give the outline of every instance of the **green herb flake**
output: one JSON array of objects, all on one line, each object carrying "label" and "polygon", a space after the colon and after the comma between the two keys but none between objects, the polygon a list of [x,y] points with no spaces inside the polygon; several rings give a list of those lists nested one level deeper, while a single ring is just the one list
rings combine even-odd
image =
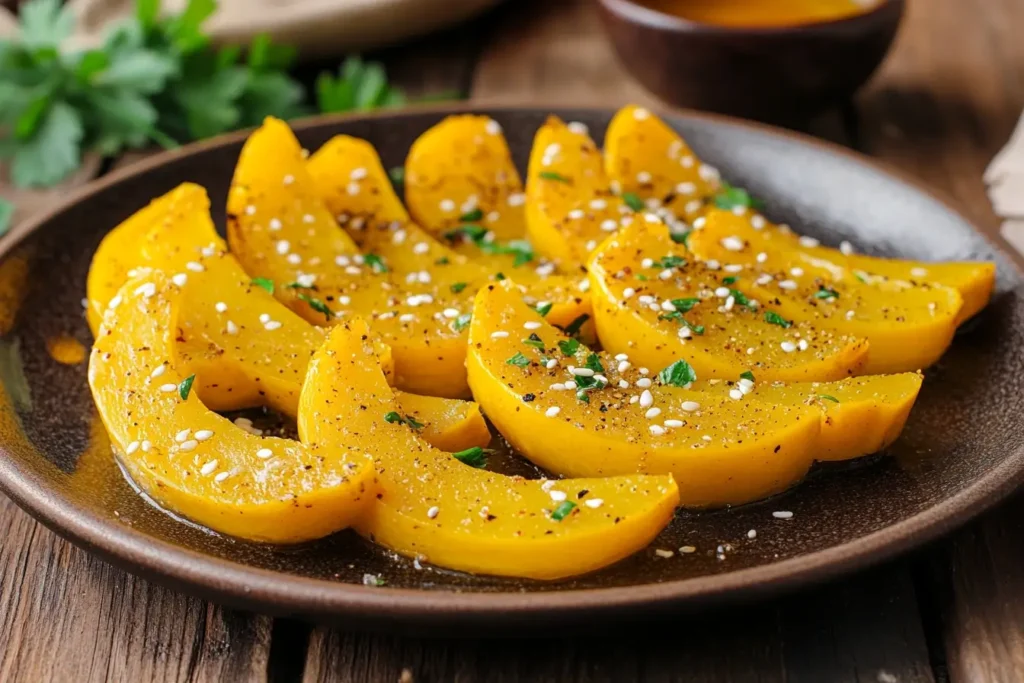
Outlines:
[{"label": "green herb flake", "polygon": [[503,273],[499,272],[494,275],[496,281],[502,281],[506,279],[506,277]]},{"label": "green herb flake", "polygon": [[728,285],[734,284],[740,279],[736,276],[729,276],[722,279],[722,285]]},{"label": "green herb flake", "polygon": [[574,356],[580,345],[580,343],[575,339],[566,339],[558,342],[558,346],[559,348],[565,356]]},{"label": "green herb flake", "polygon": [[734,303],[741,306],[750,307],[750,300],[743,293],[738,290],[734,289],[730,289],[730,293],[734,300]]},{"label": "green herb flake", "polygon": [[529,337],[522,340],[522,343],[537,349],[543,350],[545,347],[543,340],[535,333],[531,333]]},{"label": "green herb flake", "polygon": [[662,269],[667,269],[681,267],[685,266],[687,262],[685,258],[674,255],[667,255],[659,259],[654,261],[651,267]]},{"label": "green herb flake", "polygon": [[580,330],[589,318],[589,314],[582,314],[576,318],[567,326],[563,330],[568,336],[575,337],[580,331]]},{"label": "green herb flake", "polygon": [[326,320],[330,321],[333,317],[333,313],[326,303],[319,299],[301,293],[297,295],[299,299],[305,302],[315,311],[324,315]]},{"label": "green herb flake", "polygon": [[636,274],[636,279],[640,281],[648,281],[648,277],[646,275],[642,274]]},{"label": "green herb flake", "polygon": [[588,392],[588,388],[579,388],[576,393],[576,398],[580,401],[584,403],[590,403],[590,398]]},{"label": "green herb flake", "polygon": [[695,334],[699,336],[704,335],[705,331],[705,327],[702,325],[695,325],[684,319],[682,320],[683,324],[691,330]]},{"label": "green herb flake", "polygon": [[771,324],[779,326],[783,328],[787,328],[791,327],[793,323],[780,315],[772,311],[766,311],[764,317],[765,321]]},{"label": "green herb flake", "polygon": [[835,290],[824,286],[820,286],[819,290],[813,296],[818,299],[839,299],[839,293]]},{"label": "green herb flake", "polygon": [[622,195],[623,202],[631,209],[636,212],[643,211],[646,207],[645,203],[637,194],[630,192],[624,192]]},{"label": "green herb flake", "polygon": [[535,309],[540,316],[546,317],[553,307],[553,303],[549,302],[542,302],[537,305]]},{"label": "green herb flake", "polygon": [[835,397],[830,395],[822,394],[820,396],[819,394],[819,399],[824,400],[830,401],[838,404],[840,401]]},{"label": "green herb flake", "polygon": [[405,170],[403,166],[396,166],[389,168],[388,173],[389,177],[394,185],[398,186],[404,184],[405,180]]},{"label": "green herb flake", "polygon": [[467,283],[463,282],[458,282],[450,284],[450,289],[452,292],[457,294],[462,292],[467,286]]},{"label": "green herb flake", "polygon": [[524,368],[530,365],[530,360],[520,352],[518,352],[506,360],[506,364],[513,365],[520,368]]},{"label": "green herb flake", "polygon": [[558,173],[550,171],[543,171],[539,173],[539,177],[543,179],[566,183],[570,183],[570,179]]},{"label": "green herb flake", "polygon": [[469,223],[444,232],[442,237],[451,242],[460,239],[465,239],[478,244],[482,244],[484,238],[487,234],[488,230],[479,224]]},{"label": "green herb flake", "polygon": [[456,452],[452,454],[456,459],[465,464],[478,469],[486,467],[487,461],[487,450],[479,446],[475,446],[464,450]]},{"label": "green herb flake", "polygon": [[375,273],[385,273],[389,270],[383,258],[376,254],[372,253],[368,253],[364,257],[365,264],[369,265]]},{"label": "green herb flake", "polygon": [[740,379],[746,379],[754,383],[755,379],[754,374],[750,371],[745,371],[740,374]]},{"label": "green herb flake", "polygon": [[670,301],[677,311],[684,313],[691,310],[701,302],[701,299],[694,297],[686,298],[674,299]]},{"label": "green herb flake", "polygon": [[461,215],[458,220],[461,222],[473,222],[482,220],[484,216],[484,212],[479,208],[476,208],[472,210]]},{"label": "green herb flake", "polygon": [[259,287],[271,294],[274,294],[275,288],[273,280],[261,277],[256,277],[251,280],[251,284]]},{"label": "green herb flake", "polygon": [[561,521],[573,512],[573,510],[577,507],[576,503],[569,501],[563,501],[555,508],[551,514],[551,519],[555,521]]},{"label": "green herb flake", "polygon": [[659,372],[658,377],[662,384],[668,386],[685,387],[693,383],[697,378],[695,371],[686,360],[680,359],[670,365]]},{"label": "green herb flake", "polygon": [[305,285],[301,283],[297,282],[292,282],[285,285],[286,289],[294,289],[311,290],[315,291],[317,289],[315,285]]},{"label": "green herb flake", "polygon": [[425,424],[419,421],[410,415],[405,415],[405,421],[411,428],[415,430],[419,430],[423,428]]},{"label": "green herb flake", "polygon": [[680,232],[672,232],[670,236],[673,242],[680,244],[688,248],[688,242],[693,230],[687,230]]},{"label": "green herb flake", "polygon": [[588,355],[584,368],[585,367],[593,371],[597,374],[603,374],[605,370],[598,355],[594,353]]},{"label": "green herb flake", "polygon": [[763,202],[751,196],[748,191],[742,188],[733,186],[727,183],[723,182],[721,188],[714,198],[714,203],[717,208],[726,210],[730,210],[738,207],[746,209],[759,209],[764,207]]},{"label": "green herb flake", "polygon": [[196,375],[192,374],[180,382],[178,386],[178,392],[182,400],[187,400],[194,382]]},{"label": "green herb flake", "polygon": [[434,264],[440,266],[447,265],[451,262],[450,261],[448,257],[441,257],[434,262]]},{"label": "green herb flake", "polygon": [[460,332],[467,328],[472,320],[472,313],[465,313],[458,316],[450,323],[449,327],[455,332]]},{"label": "green herb flake", "polygon": [[398,412],[394,411],[390,411],[384,414],[384,419],[385,421],[392,424],[403,424],[404,420]]}]

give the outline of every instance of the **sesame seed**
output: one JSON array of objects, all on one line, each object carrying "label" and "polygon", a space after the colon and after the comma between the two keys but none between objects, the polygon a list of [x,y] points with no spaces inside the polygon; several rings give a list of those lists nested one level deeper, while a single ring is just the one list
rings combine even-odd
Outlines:
[{"label": "sesame seed", "polygon": [[683,339],[688,339],[692,337],[692,332],[688,327],[684,326],[679,328],[678,336]]},{"label": "sesame seed", "polygon": [[843,240],[840,244],[839,248],[840,252],[844,255],[851,255],[854,253],[854,249],[853,245],[849,241]]},{"label": "sesame seed", "polygon": [[514,207],[522,206],[525,202],[525,195],[522,193],[513,193],[508,196],[507,201],[508,205]]},{"label": "sesame seed", "polygon": [[199,430],[194,434],[194,438],[199,441],[203,441],[207,440],[213,436],[214,432],[210,430]]},{"label": "sesame seed", "polygon": [[735,400],[739,400],[743,397],[743,393],[739,390],[734,388],[730,390],[729,395],[731,399]]},{"label": "sesame seed", "polygon": [[787,353],[791,353],[795,351],[798,347],[792,341],[786,340],[781,342],[780,346],[783,351]]},{"label": "sesame seed", "polygon": [[410,323],[416,321],[416,316],[413,314],[401,314],[398,319],[402,323]]},{"label": "sesame seed", "polygon": [[144,452],[149,452],[151,448],[152,444],[149,440],[143,440],[141,443],[141,450]]},{"label": "sesame seed", "polygon": [[305,224],[311,224],[315,223],[316,217],[312,214],[307,214],[304,214],[302,219]]},{"label": "sesame seed", "polygon": [[723,271],[731,273],[737,273],[741,272],[745,267],[741,264],[728,264],[723,267]]},{"label": "sesame seed", "polygon": [[485,130],[488,134],[493,135],[498,135],[502,133],[502,128],[498,122],[492,119],[488,119],[485,125]]},{"label": "sesame seed", "polygon": [[663,422],[663,426],[667,428],[678,428],[684,426],[685,423],[681,420],[675,419],[668,419]]},{"label": "sesame seed", "polygon": [[556,417],[559,413],[561,409],[557,406],[553,406],[548,408],[545,412],[545,416],[551,418]]},{"label": "sesame seed", "polygon": [[791,268],[790,273],[793,277],[800,277],[804,275],[804,269],[797,267],[793,267],[795,268]]},{"label": "sesame seed", "polygon": [[166,365],[161,364],[152,371],[150,377],[155,378],[160,377],[166,370]]},{"label": "sesame seed", "polygon": [[493,339],[498,339],[505,338],[509,337],[509,333],[505,331],[496,331],[491,333],[490,338]]},{"label": "sesame seed", "polygon": [[218,461],[216,459],[210,461],[206,463],[201,467],[200,471],[202,475],[208,475],[215,471],[218,465]]},{"label": "sesame seed", "polygon": [[528,321],[523,324],[524,328],[528,330],[534,330],[542,328],[542,323],[535,321]]},{"label": "sesame seed", "polygon": [[629,388],[630,385],[629,382],[624,379],[620,379],[618,383],[618,386],[623,389]]},{"label": "sesame seed", "polygon": [[649,388],[652,384],[652,380],[646,377],[642,377],[636,381],[636,385],[641,388]]},{"label": "sesame seed", "polygon": [[283,182],[285,185],[289,185],[293,183],[294,181],[294,176],[290,174],[284,175]]},{"label": "sesame seed", "polygon": [[264,328],[268,331],[273,331],[278,329],[283,325],[280,322],[272,320],[264,324]]},{"label": "sesame seed", "polygon": [[812,248],[816,247],[820,245],[820,241],[814,238],[806,236],[799,237],[799,244],[804,247],[808,248]]},{"label": "sesame seed", "polygon": [[585,123],[575,121],[571,122],[567,125],[568,130],[576,134],[581,135],[587,135],[589,130]]},{"label": "sesame seed", "polygon": [[230,472],[222,472],[217,474],[214,478],[214,482],[220,483],[226,480],[231,474]]},{"label": "sesame seed", "polygon": [[456,210],[456,203],[451,199],[443,199],[439,204],[440,210],[447,213]]},{"label": "sesame seed", "polygon": [[659,279],[663,280],[667,280],[673,278],[674,274],[672,269],[665,269],[659,273]]},{"label": "sesame seed", "polygon": [[798,343],[798,346],[799,350],[804,351],[808,349],[809,345],[806,339],[800,339]]},{"label": "sesame seed", "polygon": [[[649,390],[645,389],[641,395],[639,403],[642,408],[647,408],[653,405],[653,395]],[[636,385],[640,386],[640,381],[638,381]]]},{"label": "sesame seed", "polygon": [[137,295],[141,295],[146,298],[150,298],[155,295],[156,291],[156,286],[152,283],[146,283],[135,289],[134,293]]},{"label": "sesame seed", "polygon": [[269,229],[272,231],[279,231],[282,227],[282,222],[277,218],[272,218],[269,222]]},{"label": "sesame seed", "polygon": [[723,307],[725,311],[731,311],[735,304],[735,300],[734,296],[729,296],[726,301]]},{"label": "sesame seed", "polygon": [[744,241],[740,238],[736,236],[729,236],[719,241],[722,247],[730,251],[741,251],[744,247]]},{"label": "sesame seed", "polygon": [[633,110],[633,115],[636,120],[641,121],[645,120],[650,117],[650,112],[646,109],[638,107]]},{"label": "sesame seed", "polygon": [[164,393],[168,393],[175,392],[178,388],[177,384],[167,383],[169,384],[164,384],[159,387],[159,390]]},{"label": "sesame seed", "polygon": [[193,439],[181,443],[180,448],[181,451],[186,452],[194,450],[198,445],[199,442]]},{"label": "sesame seed", "polygon": [[631,366],[630,361],[623,360],[618,363],[617,370],[620,374],[626,372]]},{"label": "sesame seed", "polygon": [[650,407],[645,413],[645,419],[653,419],[657,417],[661,414],[661,410],[656,407]]},{"label": "sesame seed", "polygon": [[650,425],[648,429],[652,435],[659,436],[664,434],[665,430],[662,426],[658,425]]},{"label": "sesame seed", "polygon": [[273,451],[268,448],[262,448],[257,451],[256,454],[257,457],[263,459],[267,459],[273,456]]},{"label": "sesame seed", "polygon": [[500,219],[500,213],[496,211],[490,211],[486,216],[486,220],[491,223],[496,222]]},{"label": "sesame seed", "polygon": [[187,282],[187,275],[183,273],[179,273],[174,275],[171,279],[173,284],[179,287],[183,287]]},{"label": "sesame seed", "polygon": [[623,292],[623,297],[624,299],[628,299],[635,295],[636,291],[632,288],[626,288]]},{"label": "sesame seed", "polygon": [[175,436],[175,442],[182,443],[188,439],[191,433],[191,429],[185,429],[178,432]]},{"label": "sesame seed", "polygon": [[596,509],[600,508],[603,504],[603,499],[597,498],[593,498],[586,500],[584,504],[589,508]]},{"label": "sesame seed", "polygon": [[698,170],[700,177],[707,182],[717,182],[720,178],[720,173],[716,168],[708,164],[701,164]]},{"label": "sesame seed", "polygon": [[694,412],[700,409],[700,403],[693,401],[686,401],[681,404],[682,411],[690,412]]},{"label": "sesame seed", "polygon": [[683,195],[690,195],[694,193],[697,189],[695,184],[691,182],[682,182],[676,185],[676,193]]},{"label": "sesame seed", "polygon": [[617,230],[619,224],[613,219],[605,219],[600,225],[601,231],[611,232]]},{"label": "sesame seed", "polygon": [[549,386],[549,390],[558,391],[562,391],[566,390],[565,384],[561,383],[554,383]]},{"label": "sesame seed", "polygon": [[460,311],[456,309],[452,308],[445,308],[442,313],[445,318],[453,319],[458,317],[460,315]]},{"label": "sesame seed", "polygon": [[440,511],[438,506],[433,506],[427,510],[427,514],[428,518],[433,519],[437,517]]},{"label": "sesame seed", "polygon": [[416,254],[421,255],[425,254],[429,252],[430,247],[429,243],[425,242],[420,242],[413,246],[413,252]]},{"label": "sesame seed", "polygon": [[190,261],[186,263],[186,269],[193,272],[201,272],[205,271],[205,267],[201,263],[194,261]]},{"label": "sesame seed", "polygon": [[781,519],[789,519],[793,517],[793,513],[790,511],[774,511],[772,514],[774,518]]},{"label": "sesame seed", "polygon": [[247,205],[245,209],[245,214],[251,216],[255,214],[256,212],[256,207],[253,205]]},{"label": "sesame seed", "polygon": [[778,286],[782,289],[790,291],[797,289],[799,287],[795,281],[787,279],[779,282]]},{"label": "sesame seed", "polygon": [[746,207],[737,205],[738,206],[733,206],[731,210],[734,215],[741,216],[745,215],[746,211],[747,211]]},{"label": "sesame seed", "polygon": [[232,321],[228,320],[226,324],[226,330],[229,335],[236,335],[239,330],[238,326]]},{"label": "sesame seed", "polygon": [[223,313],[227,311],[227,307],[226,303],[222,302],[217,302],[215,305],[215,310],[219,313]]},{"label": "sesame seed", "polygon": [[125,450],[126,454],[129,455],[133,454],[139,448],[140,444],[138,441],[133,441],[129,443]]},{"label": "sesame seed", "polygon": [[753,228],[756,230],[762,230],[766,225],[766,220],[763,216],[759,215],[753,215],[750,221],[752,229]]},{"label": "sesame seed", "polygon": [[284,255],[289,253],[290,249],[290,242],[287,240],[281,240],[276,243],[276,250],[279,255]]},{"label": "sesame seed", "polygon": [[697,549],[693,546],[683,546],[679,548],[679,552],[685,554],[693,554]]},{"label": "sesame seed", "polygon": [[715,296],[722,298],[726,298],[731,295],[731,291],[726,287],[717,287],[714,292]]},{"label": "sesame seed", "polygon": [[643,184],[647,184],[651,182],[652,178],[651,174],[646,171],[642,171],[637,174],[636,179],[638,183]]},{"label": "sesame seed", "polygon": [[595,376],[595,371],[591,369],[587,368],[570,368],[570,373],[574,375],[574,376],[591,377]]},{"label": "sesame seed", "polygon": [[926,277],[928,273],[927,269],[920,267],[916,267],[911,269],[910,274],[914,277]]},{"label": "sesame seed", "polygon": [[755,539],[757,535],[756,529],[752,529],[747,532],[747,537],[750,539]]},{"label": "sesame seed", "polygon": [[585,211],[578,209],[574,209],[568,212],[567,217],[571,220],[579,220],[585,217]]},{"label": "sesame seed", "polygon": [[558,363],[557,359],[553,358],[551,358],[546,361],[545,366],[547,369],[551,369],[555,368],[558,364]]},{"label": "sesame seed", "polygon": [[365,179],[368,175],[367,168],[359,167],[354,169],[350,173],[350,179],[355,180],[360,180]]},{"label": "sesame seed", "polygon": [[766,262],[768,258],[768,254],[764,252],[761,252],[757,254],[756,259],[758,263],[764,263]]},{"label": "sesame seed", "polygon": [[560,502],[566,500],[567,496],[565,492],[557,490],[550,490],[549,494],[553,501]]},{"label": "sesame seed", "polygon": [[742,378],[737,382],[738,386],[743,387],[751,389],[754,387],[754,382],[747,378]]},{"label": "sesame seed", "polygon": [[761,275],[755,280],[755,284],[762,286],[771,283],[774,279],[773,275],[765,273]]}]

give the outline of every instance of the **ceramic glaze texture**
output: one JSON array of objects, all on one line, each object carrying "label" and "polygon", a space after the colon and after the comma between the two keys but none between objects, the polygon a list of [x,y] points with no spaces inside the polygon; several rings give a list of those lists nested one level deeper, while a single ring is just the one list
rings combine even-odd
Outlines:
[{"label": "ceramic glaze texture", "polygon": [[[905,432],[888,453],[845,465],[819,466],[795,489],[762,503],[706,513],[681,512],[650,548],[625,561],[591,575],[550,583],[473,576],[412,565],[346,531],[300,548],[271,548],[212,535],[157,511],[131,489],[116,467],[87,389],[85,364],[66,365],[48,355],[46,340],[66,335],[91,344],[80,301],[91,256],[104,233],[155,197],[188,179],[208,187],[219,227],[223,229],[225,195],[243,138],[238,136],[177,153],[101,187],[0,244],[0,332],[0,486],[43,520],[126,566],[228,601],[315,615],[348,613],[369,621],[400,617],[417,622],[483,623],[500,612],[505,625],[543,612],[554,621],[626,608],[667,609],[687,600],[802,581],[884,557],[948,529],[1010,490],[1024,470],[1024,318],[1020,270],[943,203],[855,157],[800,138],[726,120],[683,115],[667,118],[703,158],[719,167],[724,177],[767,201],[767,214],[834,245],[847,238],[865,252],[923,259],[995,259],[999,291],[990,307],[958,334],[951,350],[929,372]],[[380,151],[385,167],[400,165],[415,138],[450,112],[446,110],[298,124],[296,134],[312,150],[339,132],[366,138]],[[501,123],[520,168],[525,164],[533,134],[549,110],[485,110]],[[599,141],[611,112],[561,110],[557,116],[586,123]],[[515,458],[498,455],[491,462],[500,471],[537,476],[539,472]],[[386,579],[385,588],[362,586],[367,572]],[[671,559],[656,556],[655,548],[677,551]],[[791,519],[776,519],[773,511],[792,511]],[[697,551],[680,556],[680,546],[693,546]],[[273,420],[254,412],[256,423]]]}]

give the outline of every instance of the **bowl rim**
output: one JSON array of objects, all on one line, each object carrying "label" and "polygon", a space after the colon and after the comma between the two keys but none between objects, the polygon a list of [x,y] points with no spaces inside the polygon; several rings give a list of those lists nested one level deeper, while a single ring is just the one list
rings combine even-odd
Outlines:
[{"label": "bowl rim", "polygon": [[[524,592],[429,591],[417,589],[363,586],[292,575],[245,565],[177,546],[78,507],[13,458],[4,444],[0,443],[0,490],[49,529],[129,571],[218,602],[284,615],[301,615],[323,619],[351,616],[370,624],[402,625],[475,624],[501,629],[528,624],[538,629],[537,617],[544,616],[546,625],[570,622],[629,611],[649,615],[690,605],[755,596],[819,582],[880,562],[937,538],[1005,499],[1024,479],[1024,446],[1015,451],[970,486],[907,519],[848,542],[766,565],[713,575],[632,586]],[[749,129],[821,149],[890,176],[929,197],[966,222],[1023,279],[1022,263],[961,214],[948,199],[900,170],[829,141],[763,124],[724,115],[665,108],[666,119],[680,118]],[[107,191],[122,181],[168,163],[245,140],[250,128],[156,154],[80,187],[50,209],[25,221],[0,240],[0,260],[58,215],[84,199]],[[508,105],[487,99],[440,106],[433,104],[388,111],[307,117],[290,123],[296,132],[371,118],[398,118],[423,114],[491,113],[588,111],[605,116],[613,111],[607,107],[581,107],[560,103]],[[500,614],[503,621],[498,625],[490,619]]]},{"label": "bowl rim", "polygon": [[838,18],[791,25],[771,26],[729,26],[700,21],[669,14],[640,4],[634,0],[597,0],[607,11],[624,21],[650,29],[680,33],[696,33],[710,35],[752,36],[786,36],[816,32],[823,29],[867,28],[881,13],[895,11],[898,22],[905,9],[905,0],[879,0],[876,6],[864,12]]}]

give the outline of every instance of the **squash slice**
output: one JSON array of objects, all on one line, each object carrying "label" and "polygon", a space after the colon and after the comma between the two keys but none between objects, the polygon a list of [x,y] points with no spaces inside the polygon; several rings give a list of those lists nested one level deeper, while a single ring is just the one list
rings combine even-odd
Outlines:
[{"label": "squash slice", "polygon": [[[175,274],[186,284],[181,322],[182,335],[174,349],[184,369],[198,375],[193,388],[207,407],[222,412],[267,404],[293,418],[297,413],[298,399],[309,358],[324,339],[323,329],[312,326],[251,281],[225,247],[210,219],[208,198],[204,189],[188,182],[153,203],[160,211],[143,210],[152,226],[147,234],[136,232],[134,216],[113,230],[106,239],[124,245],[121,251],[104,250],[96,253],[90,269],[89,282],[105,283],[124,273],[128,263],[137,270],[152,268]],[[438,448],[456,450],[488,444],[490,433],[476,403],[396,392],[396,399],[404,410],[426,426],[420,434]],[[89,310],[104,310],[109,302],[106,287],[91,289]],[[127,230],[134,239],[128,243],[121,232]]]},{"label": "squash slice", "polygon": [[[361,250],[379,256],[390,270],[411,279],[443,279],[470,295],[484,283],[506,275],[524,286],[528,301],[552,303],[550,318],[558,324],[566,325],[581,315],[591,313],[589,298],[580,288],[585,279],[572,279],[554,274],[553,264],[535,262],[530,245],[523,240],[522,221],[516,241],[500,242],[477,236],[482,247],[476,241],[463,239],[467,230],[484,230],[473,213],[474,221],[444,220],[436,212],[426,214],[428,219],[442,222],[417,224],[410,220],[395,193],[375,149],[365,140],[343,135],[334,137],[310,158],[308,169],[327,207]],[[446,181],[440,181],[440,189],[469,206],[469,199],[463,199],[460,191],[464,184],[456,180],[454,189],[448,193]],[[477,196],[501,195],[502,187],[491,190],[484,181],[477,179]],[[438,241],[434,236],[447,234],[452,225],[463,229],[450,241]],[[410,166],[406,172],[415,178],[426,172]],[[501,252],[499,245],[516,253],[485,253],[484,249]],[[474,178],[492,172],[488,169],[479,169]],[[472,162],[464,161],[467,173],[472,172]],[[487,134],[504,145],[503,137]],[[511,229],[511,215],[505,227]],[[419,139],[431,136],[432,129]],[[361,189],[355,193],[349,192],[357,186]],[[408,189],[407,194],[416,194],[416,190]]]},{"label": "squash slice", "polygon": [[598,335],[605,349],[613,353],[626,353],[636,362],[653,369],[664,367],[681,358],[689,362],[702,378],[736,379],[743,371],[750,370],[767,381],[832,381],[856,374],[867,360],[869,343],[851,335],[817,329],[807,323],[782,318],[774,309],[775,300],[758,300],[741,279],[733,282],[731,273],[694,261],[683,247],[672,242],[666,227],[650,215],[617,233],[603,244],[590,261],[590,274]]},{"label": "squash slice", "polygon": [[301,437],[323,449],[373,455],[380,486],[377,498],[355,526],[361,534],[399,553],[444,567],[468,572],[552,580],[589,572],[617,561],[646,546],[671,519],[679,494],[671,477],[638,475],[604,479],[532,481],[476,469],[426,444],[411,427],[388,416],[398,410],[366,338],[367,328],[356,320],[336,327],[310,364],[309,384],[333,386],[327,393],[304,392],[298,416]]},{"label": "squash slice", "polygon": [[[536,312],[521,303],[507,283],[497,283],[479,291],[474,308],[467,365],[471,387],[489,418],[518,451],[543,468],[569,476],[608,476],[633,472],[673,474],[679,487],[682,506],[707,507],[746,503],[781,491],[800,481],[814,460],[814,447],[821,427],[818,410],[801,402],[777,404],[753,400],[735,401],[723,394],[704,392],[663,383],[658,376],[663,367],[642,368],[630,356],[594,353],[543,320]],[[686,368],[676,367],[681,374],[674,382],[685,384],[695,381]]]},{"label": "squash slice", "polygon": [[[454,398],[469,396],[464,367],[465,345],[464,320],[471,306],[472,291],[453,291],[452,283],[440,269],[433,276],[410,282],[389,272],[387,264],[374,255],[363,256],[349,236],[341,230],[319,196],[308,170],[300,145],[284,122],[270,118],[248,138],[239,158],[228,199],[228,239],[232,252],[250,275],[268,279],[280,285],[295,282],[316,286],[316,296],[285,286],[275,286],[275,296],[313,324],[327,325],[355,314],[367,320],[376,336],[393,350],[396,386],[409,392]],[[354,180],[356,193],[362,191],[361,180]],[[405,248],[414,251],[417,247],[410,243]]]},{"label": "squash slice", "polygon": [[618,111],[609,124],[604,141],[604,161],[606,173],[612,184],[620,194],[631,193],[645,201],[648,209],[656,211],[675,233],[685,231],[688,226],[675,222],[678,218],[690,224],[703,213],[707,201],[721,189],[722,184],[717,169],[701,161],[680,135],[647,109],[630,104]]},{"label": "squash slice", "polygon": [[[175,340],[180,330],[178,317],[183,301],[182,289],[157,271],[127,282],[109,304],[90,358],[89,383],[99,412],[114,447],[134,482],[162,506],[206,527],[231,536],[274,543],[298,542],[318,538],[348,526],[372,503],[376,489],[372,464],[362,453],[250,434],[208,409],[190,389],[188,375],[175,358]],[[328,399],[328,383],[319,377],[305,385],[303,398],[310,403]]]},{"label": "squash slice", "polygon": [[863,371],[866,375],[917,370],[934,364],[952,342],[962,298],[955,289],[929,283],[912,284],[907,282],[859,275],[831,264],[810,262],[795,251],[779,247],[777,240],[763,238],[765,231],[753,230],[748,219],[728,211],[712,210],[707,213],[704,226],[690,234],[688,245],[695,255],[707,262],[718,262],[752,298],[771,303],[772,308],[785,318],[805,321],[820,329],[827,329],[868,339],[871,350]]}]

